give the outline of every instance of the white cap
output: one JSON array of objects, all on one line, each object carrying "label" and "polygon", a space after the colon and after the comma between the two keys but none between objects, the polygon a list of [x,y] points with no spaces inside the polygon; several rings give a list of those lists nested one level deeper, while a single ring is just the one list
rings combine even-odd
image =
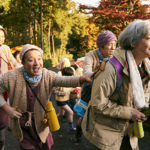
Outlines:
[{"label": "white cap", "polygon": [[3,30],[5,35],[5,39],[7,35],[7,32],[0,24],[0,30]]}]

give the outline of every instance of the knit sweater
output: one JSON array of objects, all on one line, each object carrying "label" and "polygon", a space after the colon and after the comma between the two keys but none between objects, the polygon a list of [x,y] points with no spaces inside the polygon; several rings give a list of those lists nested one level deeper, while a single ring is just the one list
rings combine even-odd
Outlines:
[{"label": "knit sweater", "polygon": [[[0,94],[1,96],[4,91],[8,91],[9,98],[10,102],[10,106],[13,107],[18,106],[19,109],[24,113],[27,109],[27,105],[26,86],[26,82],[23,74],[22,67],[8,72],[1,78],[0,79]],[[38,95],[37,94],[38,97],[41,101],[44,107],[46,107],[46,104],[50,97],[51,91],[52,93],[52,88],[57,86],[64,87],[62,86],[69,87],[75,87],[79,86],[79,78],[81,77],[76,76],[70,77],[60,76],[56,74],[56,73],[52,71],[48,71],[47,69],[43,68],[43,72],[41,80],[41,83]],[[43,119],[45,118],[45,112],[38,101],[36,101],[34,107],[34,114],[35,120],[36,130],[42,142],[45,143],[46,139],[47,136],[49,132],[49,128],[48,125],[43,123]],[[10,118],[9,126],[15,136],[21,141],[23,138],[22,131],[20,127],[19,120],[20,119],[16,119]],[[1,98],[0,103],[0,107],[4,105],[6,103]]]},{"label": "knit sweater", "polygon": [[83,71],[83,75],[88,75],[95,71],[98,67],[100,64],[99,62],[100,58],[97,53],[97,49],[96,49],[92,51],[91,51],[86,54],[84,64]]}]

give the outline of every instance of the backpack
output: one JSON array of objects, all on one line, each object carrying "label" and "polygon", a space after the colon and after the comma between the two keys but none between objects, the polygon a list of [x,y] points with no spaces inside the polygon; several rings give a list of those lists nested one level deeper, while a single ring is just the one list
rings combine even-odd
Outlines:
[{"label": "backpack", "polygon": [[[94,73],[92,77],[92,82],[90,83],[85,83],[85,85],[83,87],[81,94],[81,98],[76,104],[74,107],[74,111],[76,111],[79,116],[84,117],[85,112],[87,108],[89,102],[91,98],[91,92],[94,79],[94,77],[96,73]],[[123,69],[119,61],[114,57],[113,57],[108,60],[108,62],[109,60],[114,67],[116,72],[116,79],[117,77],[116,83],[116,87],[113,93],[110,97],[116,94],[117,92],[119,95],[118,103],[120,106],[122,97],[121,89],[123,82]],[[89,109],[88,110],[89,112]]]}]

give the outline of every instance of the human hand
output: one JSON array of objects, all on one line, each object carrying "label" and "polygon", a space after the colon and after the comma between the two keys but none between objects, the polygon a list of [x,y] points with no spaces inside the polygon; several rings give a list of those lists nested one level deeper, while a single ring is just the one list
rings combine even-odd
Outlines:
[{"label": "human hand", "polygon": [[134,122],[143,122],[147,120],[147,117],[142,113],[136,109],[132,108],[132,116],[131,120]]},{"label": "human hand", "polygon": [[17,108],[11,107],[10,108],[8,114],[9,117],[12,118],[20,118],[22,116],[21,111],[19,112],[15,109]]},{"label": "human hand", "polygon": [[20,112],[16,111],[16,108],[12,107],[11,108],[8,104],[4,104],[2,107],[6,112],[10,118],[20,118],[22,115],[20,110]]},{"label": "human hand", "polygon": [[87,76],[80,76],[80,84],[82,84],[86,82],[91,82],[92,80],[91,81],[92,75],[95,73],[92,73]]}]

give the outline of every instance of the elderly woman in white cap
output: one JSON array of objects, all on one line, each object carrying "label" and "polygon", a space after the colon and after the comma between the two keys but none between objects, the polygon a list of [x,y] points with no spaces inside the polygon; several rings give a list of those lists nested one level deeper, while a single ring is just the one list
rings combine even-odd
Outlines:
[{"label": "elderly woman in white cap", "polygon": [[62,75],[61,70],[65,68],[66,67],[70,67],[71,65],[70,61],[68,61],[70,60],[66,58],[62,58],[60,61],[59,65],[57,67],[58,71],[59,70],[58,74]]},{"label": "elderly woman in white cap", "polygon": [[[12,62],[15,68],[22,66],[21,64],[17,63],[16,59],[13,56],[10,51],[10,50],[9,46],[3,44],[7,35],[7,33],[5,29],[0,25],[0,79],[8,70],[8,62]],[[2,109],[0,107],[0,150],[4,150],[5,138],[5,133],[4,135],[5,129],[5,127],[8,123],[8,116],[6,112]],[[7,92],[4,91],[3,96],[4,94],[4,96],[7,101]],[[10,68],[12,67],[11,65]]]},{"label": "elderly woman in white cap", "polygon": [[[6,111],[9,116],[10,120],[9,126],[15,136],[19,139],[20,143],[21,149],[25,150],[26,149],[32,149],[32,150],[36,148],[42,150],[50,150],[52,145],[53,145],[53,141],[52,136],[47,125],[42,122],[45,116],[45,112],[41,105],[46,108],[46,104],[49,99],[53,87],[58,86],[63,87],[61,86],[68,87],[74,87],[78,86],[86,81],[91,81],[89,77],[79,76],[81,77],[66,77],[57,75],[56,73],[43,68],[43,51],[38,47],[34,45],[27,44],[23,46],[23,47],[20,53],[20,57],[23,65],[23,67],[10,71],[3,76],[0,80],[0,107]],[[2,94],[4,91],[8,91],[10,102],[10,106],[4,101]],[[28,117],[31,117],[31,125],[27,126]],[[16,105],[22,113],[16,112]],[[35,95],[37,95],[38,99],[41,101],[42,105],[36,99]]]}]

